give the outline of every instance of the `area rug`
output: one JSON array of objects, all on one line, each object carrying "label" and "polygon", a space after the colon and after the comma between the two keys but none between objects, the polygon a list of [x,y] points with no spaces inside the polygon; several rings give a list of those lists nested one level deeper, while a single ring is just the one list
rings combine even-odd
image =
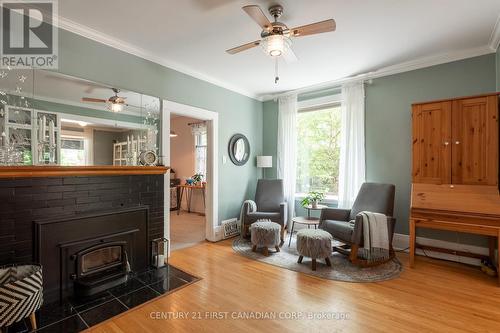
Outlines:
[{"label": "area rug", "polygon": [[238,237],[233,242],[232,246],[233,250],[239,254],[251,259],[295,271],[326,279],[349,282],[379,282],[397,278],[402,270],[402,265],[396,258],[386,263],[373,267],[361,268],[350,263],[346,256],[336,253],[331,256],[332,267],[328,267],[323,260],[317,260],[317,271],[311,271],[311,259],[305,256],[301,264],[297,263],[298,257],[295,244],[295,237],[292,238],[292,242],[289,248],[288,241],[280,248],[280,253],[273,249],[269,249],[269,256],[267,257],[260,252],[252,252],[252,245],[249,240]]}]

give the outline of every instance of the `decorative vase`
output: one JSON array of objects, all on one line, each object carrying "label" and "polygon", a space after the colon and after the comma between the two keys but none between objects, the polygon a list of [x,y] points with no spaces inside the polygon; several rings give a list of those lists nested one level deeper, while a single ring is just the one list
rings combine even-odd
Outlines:
[{"label": "decorative vase", "polygon": [[312,200],[312,205],[311,205],[313,209],[317,209],[318,203],[317,199],[316,201],[315,199],[313,202]]}]

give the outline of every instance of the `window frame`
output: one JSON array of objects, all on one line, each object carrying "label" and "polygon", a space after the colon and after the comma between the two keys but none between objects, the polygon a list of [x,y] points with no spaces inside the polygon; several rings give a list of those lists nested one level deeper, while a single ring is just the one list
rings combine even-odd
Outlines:
[{"label": "window frame", "polygon": [[[206,132],[202,134],[195,134],[194,137],[194,149],[195,169],[195,173],[198,173],[198,148],[204,148],[205,150],[205,172],[203,175],[204,179],[207,175],[208,153],[208,133]],[[198,143],[202,142],[202,136],[205,136],[205,145],[198,145]]]}]

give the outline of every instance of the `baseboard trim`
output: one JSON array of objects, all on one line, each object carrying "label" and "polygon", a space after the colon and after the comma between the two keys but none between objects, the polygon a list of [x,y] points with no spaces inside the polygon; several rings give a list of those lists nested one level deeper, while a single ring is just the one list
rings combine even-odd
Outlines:
[{"label": "baseboard trim", "polygon": [[[445,241],[422,237],[417,237],[417,243],[422,245],[438,247],[454,250],[485,255],[489,255],[489,249],[485,247],[463,244],[453,242]],[[429,257],[457,262],[476,266],[480,266],[480,260],[478,259],[466,257],[444,253],[425,250],[425,254],[422,249],[417,249],[416,254],[419,255],[426,255]],[[405,252],[409,252],[408,248],[409,246],[409,235],[395,233],[393,240],[393,247],[397,250],[404,250]]]}]

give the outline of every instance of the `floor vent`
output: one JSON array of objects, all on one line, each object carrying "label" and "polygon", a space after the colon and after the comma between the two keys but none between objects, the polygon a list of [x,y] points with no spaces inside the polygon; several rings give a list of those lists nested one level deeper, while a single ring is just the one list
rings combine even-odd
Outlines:
[{"label": "floor vent", "polygon": [[240,234],[240,225],[237,219],[233,218],[234,219],[230,219],[222,221],[223,237],[225,239],[227,239],[236,236]]}]

